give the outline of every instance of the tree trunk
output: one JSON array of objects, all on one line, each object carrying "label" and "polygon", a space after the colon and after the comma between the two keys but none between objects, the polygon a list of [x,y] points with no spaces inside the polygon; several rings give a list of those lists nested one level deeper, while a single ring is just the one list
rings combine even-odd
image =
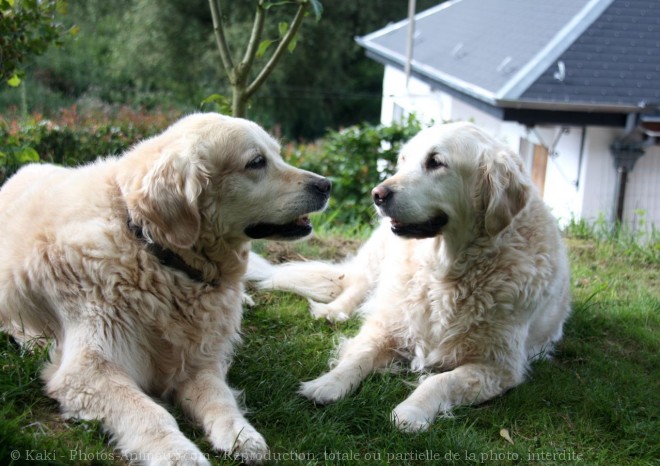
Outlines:
[{"label": "tree trunk", "polygon": [[247,106],[248,98],[245,92],[245,86],[240,86],[236,85],[232,87],[232,116],[242,118],[247,118]]}]

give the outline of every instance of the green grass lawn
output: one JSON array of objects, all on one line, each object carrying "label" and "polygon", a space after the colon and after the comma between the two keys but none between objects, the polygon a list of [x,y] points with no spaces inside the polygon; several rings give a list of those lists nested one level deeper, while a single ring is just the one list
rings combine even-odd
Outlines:
[{"label": "green grass lawn", "polygon": [[[304,299],[287,293],[253,292],[257,305],[246,311],[243,342],[229,375],[232,386],[243,389],[249,419],[266,438],[272,450],[272,464],[427,464],[429,460],[449,464],[524,464],[645,465],[660,464],[660,265],[655,254],[652,258],[596,241],[569,240],[573,274],[573,313],[565,328],[565,335],[552,360],[535,363],[527,382],[494,400],[475,407],[460,407],[448,418],[438,418],[428,433],[401,434],[390,426],[389,412],[412,391],[416,377],[404,371],[372,374],[351,397],[326,407],[318,407],[296,394],[299,381],[313,379],[326,369],[337,337],[354,334],[360,326],[356,318],[340,325],[311,319]],[[98,423],[61,420],[56,403],[44,396],[38,373],[45,354],[24,354],[5,336],[0,336],[0,464],[121,464]],[[319,239],[290,245],[256,244],[256,248],[275,260],[300,257],[336,258],[357,248],[356,241],[325,234]],[[200,430],[193,427],[177,409],[173,409],[183,431],[219,464],[232,464],[220,455],[214,457]],[[504,428],[511,441],[502,436]]]}]

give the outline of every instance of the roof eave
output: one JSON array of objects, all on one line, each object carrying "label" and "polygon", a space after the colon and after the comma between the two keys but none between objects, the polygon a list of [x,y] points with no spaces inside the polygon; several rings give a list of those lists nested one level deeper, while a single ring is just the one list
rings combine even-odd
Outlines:
[{"label": "roof eave", "polygon": [[[414,60],[411,62],[411,71],[418,75],[425,77],[432,81],[436,81],[467,95],[471,96],[491,105],[494,105],[496,100],[493,93],[483,88],[460,79]],[[376,44],[364,41],[363,38],[356,38],[357,43],[367,50],[367,56],[385,65],[395,66],[402,71],[405,67],[405,57],[402,55],[380,46]]]},{"label": "roof eave", "polygon": [[515,109],[543,110],[558,111],[584,112],[605,113],[617,113],[621,114],[630,113],[638,113],[644,110],[640,105],[620,104],[602,104],[586,102],[578,102],[574,103],[550,101],[524,100],[512,99],[496,99],[494,105],[502,108]]},{"label": "roof eave", "polygon": [[[408,18],[405,18],[397,22],[392,23],[380,29],[361,37],[356,37],[356,41],[360,45],[364,47],[363,42],[368,42],[378,38],[400,28],[407,27],[408,23]],[[452,5],[461,1],[462,0],[448,0],[436,6],[422,12],[415,14],[415,21],[431,15]]]},{"label": "roof eave", "polygon": [[[643,107],[639,105],[619,104],[604,104],[585,102],[574,103],[549,101],[510,99],[499,99],[491,92],[429,67],[424,66],[417,62],[413,61],[412,70],[414,74],[426,77],[429,81],[437,83],[454,90],[459,93],[476,99],[486,104],[496,107],[510,109],[540,110],[549,111],[560,111],[610,113],[618,113],[622,114],[642,111]],[[385,65],[395,66],[401,70],[404,68],[405,58],[399,54],[393,53],[388,49],[381,48],[371,43],[366,43],[360,38],[356,38],[357,43],[365,48],[369,57]]]}]

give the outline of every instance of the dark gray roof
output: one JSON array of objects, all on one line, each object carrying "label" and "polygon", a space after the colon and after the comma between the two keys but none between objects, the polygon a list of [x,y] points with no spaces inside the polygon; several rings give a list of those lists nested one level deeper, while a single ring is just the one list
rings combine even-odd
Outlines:
[{"label": "dark gray roof", "polygon": [[637,105],[643,103],[660,103],[660,0],[615,0],[558,59],[564,64],[565,76],[562,82],[553,76],[558,69],[556,65],[549,67],[521,96],[521,100],[538,101],[595,103],[602,104]]},{"label": "dark gray roof", "polygon": [[[416,75],[493,106],[524,108],[591,108],[595,106],[606,106],[624,111],[637,106],[642,101],[660,101],[660,0],[451,0],[416,15],[412,71]],[[406,42],[408,21],[404,20],[368,35],[357,39],[372,58],[403,68],[406,61]],[[559,61],[564,69],[562,77]]]}]

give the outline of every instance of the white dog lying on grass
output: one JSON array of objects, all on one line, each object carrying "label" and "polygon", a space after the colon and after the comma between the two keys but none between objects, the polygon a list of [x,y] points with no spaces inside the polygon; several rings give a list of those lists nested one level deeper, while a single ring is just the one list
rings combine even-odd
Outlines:
[{"label": "white dog lying on grass", "polygon": [[176,401],[204,430],[213,448],[250,463],[268,456],[267,443],[243,415],[225,379],[236,343],[240,340],[244,273],[246,269],[251,238],[297,239],[312,232],[307,214],[325,208],[331,185],[326,178],[286,165],[279,154],[280,146],[256,123],[215,114],[196,114],[183,118],[159,135],[140,143],[121,157],[113,157],[75,169],[35,164],[22,169],[0,189],[0,326],[22,343],[43,337],[53,340],[51,359],[43,373],[47,393],[58,401],[65,416],[100,420],[124,454],[148,465],[209,465],[205,455],[181,433],[173,416],[154,397]]},{"label": "white dog lying on grass", "polygon": [[252,254],[248,276],[261,279],[262,288],[289,290],[310,298],[312,315],[333,320],[345,320],[358,306],[364,322],[358,334],[341,345],[336,363],[329,372],[301,386],[300,393],[319,404],[331,403],[349,394],[371,372],[399,358],[406,358],[414,371],[433,371],[392,413],[392,420],[402,431],[426,430],[438,413],[447,412],[454,406],[484,402],[523,382],[531,360],[546,354],[562,335],[562,326],[570,311],[568,259],[557,224],[525,174],[518,156],[471,124],[455,123],[424,129],[401,150],[397,173],[372,190],[373,200],[384,221],[354,258],[342,263],[296,262],[275,266]]}]

